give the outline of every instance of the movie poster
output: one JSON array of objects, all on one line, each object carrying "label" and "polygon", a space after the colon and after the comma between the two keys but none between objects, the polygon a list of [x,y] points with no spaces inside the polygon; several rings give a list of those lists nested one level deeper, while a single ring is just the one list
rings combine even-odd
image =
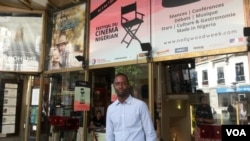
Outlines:
[{"label": "movie poster", "polygon": [[36,14],[14,13],[0,13],[0,71],[29,72],[37,72],[41,69],[40,65],[41,49],[41,42],[43,26],[43,14]]},{"label": "movie poster", "polygon": [[140,59],[145,59],[145,57],[138,57],[138,53],[143,53],[141,46],[141,43],[146,43],[150,42],[150,4],[149,0],[142,0],[138,1],[134,0],[91,0],[90,12],[90,37],[89,60],[89,66],[111,63],[128,61]]},{"label": "movie poster", "polygon": [[51,44],[49,56],[49,65],[48,69],[50,70],[57,69],[63,69],[75,67],[80,67],[82,64],[82,62],[77,60],[76,56],[80,55],[83,56],[84,48],[85,22],[85,21],[86,4],[81,4],[53,14],[53,26]]}]

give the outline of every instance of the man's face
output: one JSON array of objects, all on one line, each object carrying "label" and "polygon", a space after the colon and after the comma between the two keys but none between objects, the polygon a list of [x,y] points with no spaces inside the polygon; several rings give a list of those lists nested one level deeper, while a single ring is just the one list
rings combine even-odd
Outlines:
[{"label": "man's face", "polygon": [[52,65],[54,66],[60,61],[59,57],[60,59],[60,55],[58,50],[56,49],[55,48],[52,52]]},{"label": "man's face", "polygon": [[65,49],[66,44],[64,43],[62,43],[58,45],[58,48],[59,52],[63,52]]},{"label": "man's face", "polygon": [[125,77],[123,76],[117,76],[114,81],[114,88],[116,93],[118,97],[127,97],[125,96],[129,95],[129,86],[127,81]]},{"label": "man's face", "polygon": [[96,115],[97,119],[101,119],[102,115],[99,111]]},{"label": "man's face", "polygon": [[201,102],[203,104],[208,104],[207,97],[202,97]]}]

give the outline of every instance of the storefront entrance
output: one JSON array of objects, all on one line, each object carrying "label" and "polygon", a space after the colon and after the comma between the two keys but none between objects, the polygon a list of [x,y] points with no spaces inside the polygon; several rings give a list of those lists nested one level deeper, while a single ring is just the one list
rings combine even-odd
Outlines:
[{"label": "storefront entrance", "polygon": [[[158,77],[154,76],[157,80],[156,90],[160,91],[161,98],[161,137],[165,140],[171,140],[186,141],[194,139],[194,131],[196,127],[196,120],[195,116],[196,112],[196,108],[200,103],[199,98],[201,95],[205,95],[209,98],[208,103],[211,107],[211,111],[215,120],[215,121],[211,126],[221,129],[221,125],[240,125],[249,123],[249,74],[249,66],[247,53],[235,53],[237,54],[215,55],[217,56],[200,57],[193,59],[178,60],[158,63],[155,68],[156,68]],[[221,140],[221,135],[213,134],[210,138]],[[230,110],[229,106],[234,110]]]}]

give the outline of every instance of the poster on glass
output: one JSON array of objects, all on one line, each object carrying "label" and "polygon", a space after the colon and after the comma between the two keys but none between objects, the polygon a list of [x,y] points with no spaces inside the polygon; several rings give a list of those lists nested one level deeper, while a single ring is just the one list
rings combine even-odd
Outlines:
[{"label": "poster on glass", "polygon": [[63,10],[60,11],[53,14],[53,27],[52,31],[51,44],[49,49],[49,53],[48,58],[49,56],[48,70],[61,69],[63,69],[75,67],[79,67],[82,65],[81,62],[76,59],[76,56],[83,55],[84,49],[84,35],[85,21],[86,3],[79,5]]}]

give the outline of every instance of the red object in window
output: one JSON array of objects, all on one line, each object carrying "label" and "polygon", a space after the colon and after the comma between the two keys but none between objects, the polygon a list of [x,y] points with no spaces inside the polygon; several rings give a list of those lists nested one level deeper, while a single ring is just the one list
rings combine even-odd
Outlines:
[{"label": "red object in window", "polygon": [[50,124],[52,125],[56,125],[57,124],[57,120],[56,116],[50,116],[49,119]]},{"label": "red object in window", "polygon": [[65,126],[67,118],[68,117],[58,116],[50,116],[49,120],[51,125],[58,126]]},{"label": "red object in window", "polygon": [[219,125],[201,125],[200,128],[200,134],[201,138],[208,139],[221,139],[221,126]]},{"label": "red object in window", "polygon": [[67,120],[66,129],[72,130],[75,130],[79,128],[79,119],[74,118],[70,118]]},{"label": "red object in window", "polygon": [[58,116],[50,116],[49,119],[50,124],[56,127],[58,127],[65,130],[77,130],[79,127],[79,119],[75,118],[68,117]]},{"label": "red object in window", "polygon": [[220,140],[221,138],[221,126],[219,125],[214,125],[213,128],[213,133],[214,139],[216,139]]}]

